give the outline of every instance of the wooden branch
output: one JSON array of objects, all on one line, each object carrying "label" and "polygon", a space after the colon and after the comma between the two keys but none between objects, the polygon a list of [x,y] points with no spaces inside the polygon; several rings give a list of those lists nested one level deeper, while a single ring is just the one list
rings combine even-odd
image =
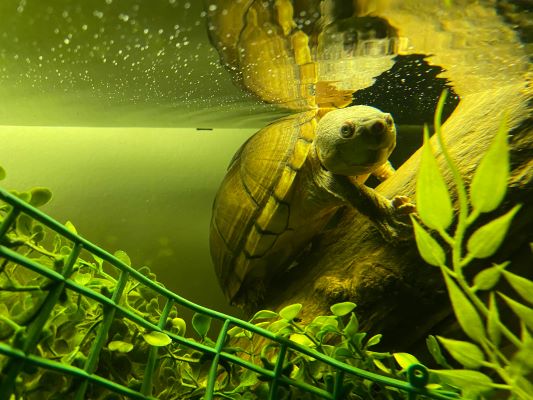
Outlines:
[{"label": "wooden branch", "polygon": [[[303,321],[310,321],[317,315],[328,315],[330,305],[342,301],[354,301],[358,306],[356,311],[361,323],[361,329],[371,334],[383,333],[386,348],[406,350],[422,343],[428,333],[444,332],[438,325],[452,313],[439,270],[426,264],[419,257],[413,238],[394,244],[386,244],[367,219],[352,209],[345,211],[340,223],[317,240],[309,254],[299,261],[299,265],[275,282],[261,308],[278,309],[291,303],[303,303]],[[533,126],[529,109],[532,96],[532,89],[524,84],[508,86],[466,96],[443,126],[444,137],[451,154],[468,185],[476,167],[498,129],[503,113],[507,113],[510,132],[512,172],[509,191],[503,206],[487,219],[499,215],[519,201],[525,205],[515,219],[508,239],[494,258],[480,262],[478,266],[487,266],[493,261],[513,260],[515,269],[524,269],[527,259],[531,260],[529,242],[533,241],[532,230]],[[420,154],[418,150],[392,177],[378,187],[378,191],[390,198],[399,194],[415,197],[415,180]],[[439,165],[445,170],[443,157],[435,140],[432,147],[438,152]],[[451,187],[451,173],[445,172],[445,179]]]}]

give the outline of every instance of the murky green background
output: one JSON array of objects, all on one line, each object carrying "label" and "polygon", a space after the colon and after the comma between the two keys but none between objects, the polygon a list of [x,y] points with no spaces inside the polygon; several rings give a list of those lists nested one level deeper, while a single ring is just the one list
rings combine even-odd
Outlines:
[{"label": "murky green background", "polygon": [[76,2],[63,0],[34,1],[4,0],[0,3],[0,14],[3,19],[0,37],[0,163],[8,172],[2,187],[22,189],[38,186],[50,187],[55,199],[43,209],[60,222],[72,221],[81,235],[110,251],[121,249],[129,254],[135,266],[149,265],[165,285],[183,296],[218,310],[231,311],[218,287],[209,256],[208,237],[211,206],[216,189],[234,152],[250,134],[280,114],[270,106],[261,104],[234,87],[208,40],[203,2],[109,0]]},{"label": "murky green background", "polygon": [[[274,106],[263,104],[234,85],[208,38],[207,15],[202,0],[165,0],[0,0],[0,163],[9,174],[2,187],[22,189],[36,186],[48,186],[56,196],[43,210],[60,221],[70,220],[82,235],[111,252],[121,248],[129,254],[135,266],[149,265],[167,287],[191,300],[221,311],[237,312],[228,307],[217,282],[209,256],[208,239],[211,205],[218,185],[233,154],[249,135],[285,113]],[[502,47],[498,37],[495,43],[482,42],[501,31],[474,15],[468,20],[452,16],[445,27],[460,34],[450,37],[451,52],[435,56],[431,65],[424,60],[435,42],[441,44],[430,31],[412,37],[412,53],[397,56],[393,68],[379,75],[374,85],[356,93],[355,103],[373,105],[392,113],[399,127],[398,147],[392,161],[398,165],[419,145],[421,124],[430,120],[436,99],[446,84],[438,60],[448,60],[454,77],[467,76],[462,87],[460,78],[455,81],[461,94],[500,83],[522,74],[523,48],[514,47],[514,37]],[[423,2],[440,11],[444,1]],[[473,32],[483,46],[470,46]],[[448,113],[458,101],[452,90]],[[437,14],[428,8],[428,15],[441,20],[446,13]],[[481,47],[486,49],[482,60],[476,53]],[[468,10],[475,10],[475,2],[466,2]],[[460,4],[453,15],[463,15]],[[453,70],[458,66],[468,66],[459,71]]]}]

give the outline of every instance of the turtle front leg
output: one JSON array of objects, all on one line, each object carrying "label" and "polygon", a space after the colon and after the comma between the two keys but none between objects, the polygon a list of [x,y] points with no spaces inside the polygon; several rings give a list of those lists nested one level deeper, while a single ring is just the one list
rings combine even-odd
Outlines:
[{"label": "turtle front leg", "polygon": [[340,197],[370,219],[378,229],[385,240],[392,242],[406,238],[411,236],[411,226],[408,214],[415,212],[415,207],[407,196],[395,196],[391,201],[374,190],[362,184],[352,182],[349,177],[340,175],[333,175],[330,184],[330,189]]},{"label": "turtle front leg", "polygon": [[387,179],[394,174],[395,170],[394,168],[388,160],[384,164],[374,170],[372,173],[378,180],[382,182],[383,181]]}]

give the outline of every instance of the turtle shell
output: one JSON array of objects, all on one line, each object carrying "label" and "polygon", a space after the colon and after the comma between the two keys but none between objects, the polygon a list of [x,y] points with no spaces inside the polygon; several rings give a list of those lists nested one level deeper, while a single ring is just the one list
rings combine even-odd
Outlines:
[{"label": "turtle shell", "polygon": [[[214,201],[210,233],[210,249],[216,272],[222,288],[229,300],[238,305],[241,288],[253,280],[263,282],[265,275],[274,276],[276,268],[294,253],[293,243],[285,243],[287,238],[279,239],[288,231],[291,212],[291,202],[298,175],[312,147],[319,111],[315,110],[288,116],[264,128],[251,137],[234,156]],[[302,237],[302,244],[308,238]],[[275,262],[268,262],[274,258]]]}]

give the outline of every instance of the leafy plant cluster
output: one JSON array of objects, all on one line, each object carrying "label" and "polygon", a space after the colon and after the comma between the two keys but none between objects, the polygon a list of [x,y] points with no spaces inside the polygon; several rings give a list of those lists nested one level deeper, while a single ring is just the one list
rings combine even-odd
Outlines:
[{"label": "leafy plant cluster", "polygon": [[[382,335],[378,334],[371,337],[359,330],[359,323],[354,310],[357,306],[350,301],[331,305],[331,315],[315,317],[313,321],[305,325],[297,318],[302,309],[302,304],[294,304],[287,306],[278,312],[264,310],[257,312],[251,320],[256,326],[269,330],[281,337],[313,349],[334,359],[363,370],[378,373],[385,376],[405,380],[407,368],[414,364],[418,364],[418,359],[407,353],[394,353],[374,351],[372,348],[380,342]],[[335,368],[310,356],[289,350],[283,368],[283,374],[294,380],[305,382],[319,388],[332,392],[336,373]],[[266,341],[261,337],[239,327],[233,327],[228,334],[234,339],[240,339],[241,346],[235,350],[268,369],[273,369],[280,352],[280,344]],[[407,399],[407,394],[397,389],[386,386],[368,379],[346,374],[343,383],[341,399]],[[245,383],[260,398],[266,398],[270,385],[259,377],[253,377],[248,372],[249,380],[241,383],[241,388]],[[316,398],[292,386],[281,387],[280,398],[289,399],[312,399]],[[437,384],[431,384],[427,387],[435,389],[442,388]],[[243,399],[248,397],[231,396],[230,398]]]},{"label": "leafy plant cluster", "polygon": [[[213,348],[216,344],[209,336],[212,323],[211,317],[198,313],[193,316],[190,330],[173,305],[163,327],[164,332],[147,331],[129,319],[116,315],[111,326],[106,344],[100,353],[96,374],[140,392],[150,350],[157,347],[157,358],[151,395],[160,399],[199,399],[204,396],[212,362],[212,356],[171,339],[172,334],[184,337],[189,341]],[[303,324],[298,318],[302,305],[296,304],[286,307],[279,312],[261,310],[251,320],[256,326],[273,332],[279,337],[313,349],[353,366],[405,380],[406,368],[417,360],[407,353],[390,354],[371,350],[380,340],[381,334],[367,339],[365,332],[359,332],[357,318],[354,312],[355,304],[347,302],[331,306],[332,315],[316,317],[310,324]],[[99,303],[73,290],[64,290],[47,320],[34,353],[41,357],[59,362],[63,365],[84,368],[97,332],[108,310]],[[32,323],[40,313],[42,304],[55,283],[48,278],[4,258],[0,258],[0,341],[18,349]],[[23,213],[16,219],[0,244],[54,271],[61,272],[73,247],[72,242]],[[236,399],[267,399],[272,381],[240,365],[221,359],[216,374],[215,390],[217,398]],[[80,382],[68,375],[37,368],[27,362],[18,379],[13,399],[58,399],[72,396]],[[282,345],[242,328],[234,327],[229,330],[222,350],[269,370],[274,370]],[[289,349],[280,373],[290,379],[331,391],[335,380],[335,369],[322,361]],[[70,279],[80,286],[111,297],[118,282],[110,267],[98,257],[85,251],[76,261]],[[155,323],[162,316],[164,302],[160,296],[132,279],[128,279],[119,306]],[[342,389],[344,399],[404,399],[407,394],[361,378],[346,375]],[[23,192],[11,192],[35,207],[47,204],[51,197],[50,191],[42,187]],[[278,390],[279,399],[311,399],[317,397],[294,387],[281,384]],[[109,399],[124,398],[92,384],[86,396],[92,399]],[[10,361],[8,356],[0,356],[0,370],[4,372]],[[3,204],[0,208],[0,224],[6,217],[10,206]],[[129,266],[130,260],[126,253],[119,251],[114,255]],[[156,277],[144,266],[140,271],[155,283]],[[68,221],[65,226],[75,233],[74,225]],[[0,168],[0,179],[6,174]]]},{"label": "leafy plant cluster", "polygon": [[[533,282],[508,270],[509,262],[495,264],[478,272],[470,282],[465,275],[474,260],[485,259],[494,255],[507,235],[512,220],[521,208],[518,204],[504,214],[476,228],[476,222],[482,214],[495,211],[502,203],[506,193],[509,174],[508,131],[504,117],[495,138],[477,168],[468,189],[444,145],[441,130],[441,115],[446,93],[440,99],[435,118],[436,134],[448,167],[452,173],[459,204],[458,214],[455,219],[450,194],[439,169],[425,129],[421,163],[416,190],[416,197],[418,216],[425,228],[412,216],[416,242],[422,258],[429,264],[440,268],[457,321],[469,340],[455,340],[438,336],[438,340],[431,336],[427,339],[428,347],[437,362],[445,369],[432,371],[443,382],[462,388],[463,397],[475,399],[489,395],[498,389],[511,392],[510,399],[533,399],[533,340],[531,334],[533,330]],[[520,323],[520,333],[514,332],[499,317],[502,308],[515,314]],[[443,357],[439,342],[446,350],[465,369],[452,369]],[[515,291],[515,298],[498,290],[497,283],[503,279]]]},{"label": "leafy plant cluster", "polygon": [[[103,321],[104,309],[98,302],[71,290],[65,290],[61,295],[42,331],[35,352],[38,356],[80,368],[84,368],[98,327]],[[23,267],[0,256],[0,341],[19,349],[31,325],[39,315],[44,300],[55,284],[51,279]],[[101,354],[97,374],[130,387],[138,387],[150,345],[143,338],[141,329],[126,318],[115,318],[110,330],[109,343]],[[20,214],[11,228],[4,236],[0,244],[41,265],[57,272],[61,271],[73,246],[72,242],[45,227],[25,214]],[[39,369],[28,363],[19,377],[13,399],[58,399],[70,394],[79,383],[68,375]],[[118,281],[106,270],[103,260],[91,254],[91,261],[78,258],[70,278],[74,283],[110,297]],[[130,279],[126,285],[122,306],[140,315],[157,316],[160,312],[155,295]],[[24,192],[11,192],[36,208],[45,204],[51,199],[51,192],[44,188],[37,188]],[[0,207],[0,224],[5,219],[10,207],[3,203]],[[95,386],[90,394],[91,398],[108,398]],[[4,371],[10,361],[8,357],[0,356],[0,371]],[[131,264],[126,253],[119,251],[114,255],[125,263]],[[146,266],[139,271],[155,281],[155,277]],[[65,227],[76,233],[73,223],[67,222]],[[4,170],[0,168],[0,179],[5,176]]]}]

